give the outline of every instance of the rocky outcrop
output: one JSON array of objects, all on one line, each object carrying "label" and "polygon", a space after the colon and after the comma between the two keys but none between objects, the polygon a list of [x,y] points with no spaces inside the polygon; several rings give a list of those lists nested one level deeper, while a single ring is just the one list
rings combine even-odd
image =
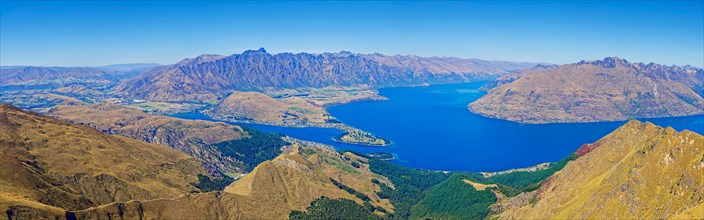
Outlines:
[{"label": "rocky outcrop", "polygon": [[[504,62],[497,64],[484,60],[479,66],[476,61],[454,58],[416,58],[423,61],[419,65],[408,63],[382,60],[383,56],[354,54],[349,52],[314,54],[303,53],[295,54],[290,53],[270,54],[263,49],[251,50],[225,57],[207,55],[192,59],[188,59],[174,65],[156,68],[133,79],[124,82],[116,87],[116,92],[135,98],[157,101],[168,101],[217,100],[235,91],[258,91],[267,88],[286,88],[340,86],[369,85],[373,87],[403,86],[426,83],[455,83],[481,79],[487,79],[519,66],[529,67],[535,64],[528,64]],[[512,66],[502,68],[496,66]]]},{"label": "rocky outcrop", "polygon": [[667,66],[656,64],[631,63],[619,58],[609,57],[598,61],[584,61],[574,64],[567,64],[554,69],[531,72],[513,82],[497,87],[484,96],[469,105],[470,111],[489,117],[527,123],[581,122],[616,121],[637,118],[648,118],[682,116],[704,114],[704,70],[691,67]]},{"label": "rocky outcrop", "polygon": [[[534,195],[518,196],[510,199],[510,204],[498,205],[497,210],[502,212],[498,217],[503,219],[667,219],[675,217],[699,219],[704,217],[704,213],[695,213],[704,201],[704,136],[687,130],[678,132],[671,128],[662,128],[649,123],[643,123],[633,120],[603,138],[596,143],[579,149],[589,149],[577,159],[568,163],[563,169],[546,180]],[[531,205],[525,202],[526,197],[535,198]]]}]

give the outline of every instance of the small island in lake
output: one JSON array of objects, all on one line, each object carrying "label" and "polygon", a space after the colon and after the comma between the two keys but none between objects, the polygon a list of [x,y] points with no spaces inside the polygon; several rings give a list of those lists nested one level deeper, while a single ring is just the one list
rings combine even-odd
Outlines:
[{"label": "small island in lake", "polygon": [[391,141],[375,136],[369,132],[365,132],[361,130],[352,128],[353,129],[345,129],[345,133],[333,137],[333,140],[339,142],[354,144],[372,146],[387,146],[391,144]]}]

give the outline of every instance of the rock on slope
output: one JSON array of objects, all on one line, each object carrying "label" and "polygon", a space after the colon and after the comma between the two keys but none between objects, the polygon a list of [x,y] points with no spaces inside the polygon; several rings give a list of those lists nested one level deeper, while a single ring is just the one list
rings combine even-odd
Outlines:
[{"label": "rock on slope", "polygon": [[333,85],[348,86],[365,84],[375,87],[411,85],[425,83],[438,83],[463,82],[479,79],[485,79],[505,72],[518,66],[530,67],[536,64],[486,61],[476,66],[473,61],[454,58],[425,58],[422,65],[409,65],[396,62],[388,65],[376,58],[380,56],[355,54],[348,52],[315,54],[301,53],[297,54],[285,53],[271,55],[263,49],[251,50],[225,57],[214,55],[204,55],[169,66],[159,67],[122,83],[115,90],[130,97],[155,101],[190,101],[194,100],[209,101],[218,99],[236,90],[242,91],[261,90],[268,88],[288,88],[311,87],[320,88]]},{"label": "rock on slope", "polygon": [[77,125],[29,112],[4,104],[0,104],[0,172],[0,209],[9,216],[22,217],[22,213],[29,214],[34,213],[41,217],[41,213],[22,211],[30,209],[42,209],[50,213],[87,208],[117,202],[125,202],[131,200],[145,200],[176,196],[198,190],[190,184],[198,181],[197,174],[206,174],[201,163],[188,155],[162,146],[146,143],[124,137],[105,134],[89,127]]},{"label": "rock on slope", "polygon": [[217,170],[226,173],[243,171],[243,164],[230,157],[225,156],[212,145],[225,141],[243,138],[246,134],[244,130],[238,126],[222,123],[198,120],[187,120],[169,117],[152,115],[143,112],[137,109],[111,104],[98,104],[90,106],[57,106],[48,111],[49,115],[75,123],[90,126],[107,133],[119,135],[165,146],[184,152],[203,161],[209,171]]},{"label": "rock on slope", "polygon": [[643,123],[633,120],[593,144],[585,145],[578,150],[579,158],[568,163],[563,170],[548,178],[535,195],[537,202],[533,205],[525,203],[521,206],[511,206],[497,217],[504,219],[664,219],[676,217],[695,219],[704,218],[704,174],[704,136],[690,131],[677,132],[671,128],[662,128],[649,123]]},{"label": "rock on slope", "polygon": [[289,97],[278,100],[258,92],[234,92],[213,108],[211,117],[213,117],[237,121],[290,126],[299,126],[311,124],[324,124],[334,119],[323,107],[299,97]]},{"label": "rock on slope", "polygon": [[613,121],[642,118],[668,117],[704,114],[704,70],[691,67],[667,66],[656,64],[630,63],[623,59],[608,57],[603,60],[562,65],[558,68],[530,73],[511,83],[493,89],[486,95],[469,105],[471,111],[489,117],[527,123],[580,122]]}]

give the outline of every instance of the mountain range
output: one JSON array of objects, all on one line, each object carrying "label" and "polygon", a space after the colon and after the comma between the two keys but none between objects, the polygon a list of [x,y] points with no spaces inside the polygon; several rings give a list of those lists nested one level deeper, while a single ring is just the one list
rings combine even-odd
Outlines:
[{"label": "mountain range", "polygon": [[528,123],[581,122],[616,121],[638,118],[648,118],[682,116],[704,114],[704,69],[687,66],[668,66],[652,63],[632,63],[618,57],[608,57],[602,60],[586,61],[564,65],[554,68],[544,68],[537,70],[523,72],[519,78],[492,89],[484,96],[469,105],[471,111],[488,117]]},{"label": "mountain range", "polygon": [[220,99],[234,91],[257,91],[269,88],[284,88],[365,85],[377,87],[419,85],[425,83],[455,83],[492,78],[512,70],[534,66],[534,63],[524,63],[499,61],[495,62],[472,59],[407,56],[385,56],[378,54],[365,55],[347,52],[315,54],[303,53],[294,54],[290,53],[269,54],[263,48],[258,50],[248,50],[240,54],[234,54],[230,56],[204,55],[191,59],[186,59],[173,65],[156,68],[137,77],[123,82],[115,88],[117,92],[129,97],[155,101],[207,101]]},{"label": "mountain range", "polygon": [[86,82],[91,83],[109,84],[110,83],[114,84],[122,80],[136,76],[159,65],[160,64],[118,64],[113,65],[94,67],[52,67],[30,66],[3,66],[0,70],[0,86],[15,85],[37,85],[57,83]]}]

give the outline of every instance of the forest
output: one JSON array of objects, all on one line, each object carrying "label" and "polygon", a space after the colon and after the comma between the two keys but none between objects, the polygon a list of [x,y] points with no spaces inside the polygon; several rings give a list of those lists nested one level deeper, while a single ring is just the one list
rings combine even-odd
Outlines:
[{"label": "forest", "polygon": [[281,151],[280,148],[288,144],[282,139],[283,135],[263,132],[243,126],[242,128],[248,133],[250,137],[221,142],[214,146],[226,156],[229,156],[243,163],[246,171],[250,171],[259,164],[267,160],[275,158]]}]

